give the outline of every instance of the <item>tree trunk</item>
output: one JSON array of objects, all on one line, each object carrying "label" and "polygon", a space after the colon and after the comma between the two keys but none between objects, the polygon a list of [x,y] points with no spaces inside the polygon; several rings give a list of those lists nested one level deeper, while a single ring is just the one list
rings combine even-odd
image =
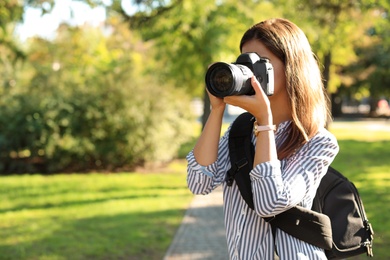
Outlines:
[{"label": "tree trunk", "polygon": [[[342,108],[341,100],[337,93],[331,94],[330,95],[329,91],[326,92],[329,96],[331,102],[330,107],[331,112],[333,117],[337,117],[342,115],[342,113],[341,106]],[[323,69],[324,85],[325,89],[328,90],[328,89],[330,78],[330,68],[332,61],[332,54],[330,50],[324,57],[324,71]]]},{"label": "tree trunk", "polygon": [[329,51],[324,57],[324,71],[323,69],[324,85],[325,89],[328,89],[328,83],[330,78],[330,74],[331,58],[331,52]]}]

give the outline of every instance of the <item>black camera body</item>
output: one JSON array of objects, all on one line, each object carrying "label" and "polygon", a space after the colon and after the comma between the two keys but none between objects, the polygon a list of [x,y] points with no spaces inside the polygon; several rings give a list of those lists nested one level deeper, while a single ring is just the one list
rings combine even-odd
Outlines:
[{"label": "black camera body", "polygon": [[272,65],[267,59],[261,57],[256,53],[253,52],[249,53],[244,53],[239,56],[238,57],[235,63],[231,63],[217,62],[208,68],[205,79],[206,81],[206,87],[211,94],[217,97],[222,97],[236,95],[251,95],[255,94],[254,90],[251,84],[251,77],[254,75],[259,82],[266,95],[271,96],[274,92],[274,73]]}]

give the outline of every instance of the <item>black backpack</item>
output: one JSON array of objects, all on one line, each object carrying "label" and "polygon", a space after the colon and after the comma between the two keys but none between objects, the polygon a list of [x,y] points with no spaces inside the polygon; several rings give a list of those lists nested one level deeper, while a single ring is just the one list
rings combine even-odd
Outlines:
[{"label": "black backpack", "polygon": [[[315,245],[325,249],[325,252],[328,259],[340,259],[365,253],[369,256],[373,257],[372,243],[373,245],[373,229],[367,218],[362,201],[356,188],[352,182],[351,182],[339,172],[330,166],[327,173],[322,179],[313,202],[312,210],[308,210],[298,206],[286,211],[271,218],[265,218],[266,221],[270,223],[274,230],[277,227],[294,236],[304,241]],[[252,115],[246,112],[238,116],[232,125],[229,135],[229,146],[230,158],[232,167],[228,172],[226,176],[226,182],[230,187],[235,180],[239,188],[241,195],[250,208],[254,209],[250,178],[249,173],[253,167],[254,149],[251,139],[254,119]]]}]

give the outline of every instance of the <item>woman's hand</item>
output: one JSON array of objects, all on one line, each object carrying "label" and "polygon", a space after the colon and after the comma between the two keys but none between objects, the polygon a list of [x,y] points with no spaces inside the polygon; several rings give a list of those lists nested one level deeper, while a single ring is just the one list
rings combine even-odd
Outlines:
[{"label": "woman's hand", "polygon": [[220,98],[213,95],[206,89],[210,100],[211,108],[214,109],[220,109],[224,110],[226,105],[226,104],[223,98]]},{"label": "woman's hand", "polygon": [[251,81],[252,86],[255,92],[255,95],[228,96],[223,99],[224,102],[228,104],[240,107],[244,109],[256,117],[257,121],[259,125],[267,125],[272,124],[272,113],[271,109],[270,102],[267,95],[266,95],[256,77],[252,76]]},{"label": "woman's hand", "polygon": [[[206,90],[208,94],[210,102],[211,108],[214,109],[220,109],[224,110],[226,106],[226,104],[223,99],[215,96],[210,93],[206,87]],[[212,63],[208,65],[208,69],[214,64],[216,63]]]}]

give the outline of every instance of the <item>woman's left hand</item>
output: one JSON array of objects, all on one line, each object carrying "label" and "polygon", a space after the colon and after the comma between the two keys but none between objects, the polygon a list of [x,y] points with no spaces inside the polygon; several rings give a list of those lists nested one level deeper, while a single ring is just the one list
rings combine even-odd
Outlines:
[{"label": "woman's left hand", "polygon": [[261,87],[260,83],[258,81],[255,76],[252,76],[251,81],[252,86],[256,94],[252,95],[228,96],[224,98],[224,102],[228,104],[240,107],[252,114],[257,119],[259,124],[272,124],[272,113],[269,99]]}]

